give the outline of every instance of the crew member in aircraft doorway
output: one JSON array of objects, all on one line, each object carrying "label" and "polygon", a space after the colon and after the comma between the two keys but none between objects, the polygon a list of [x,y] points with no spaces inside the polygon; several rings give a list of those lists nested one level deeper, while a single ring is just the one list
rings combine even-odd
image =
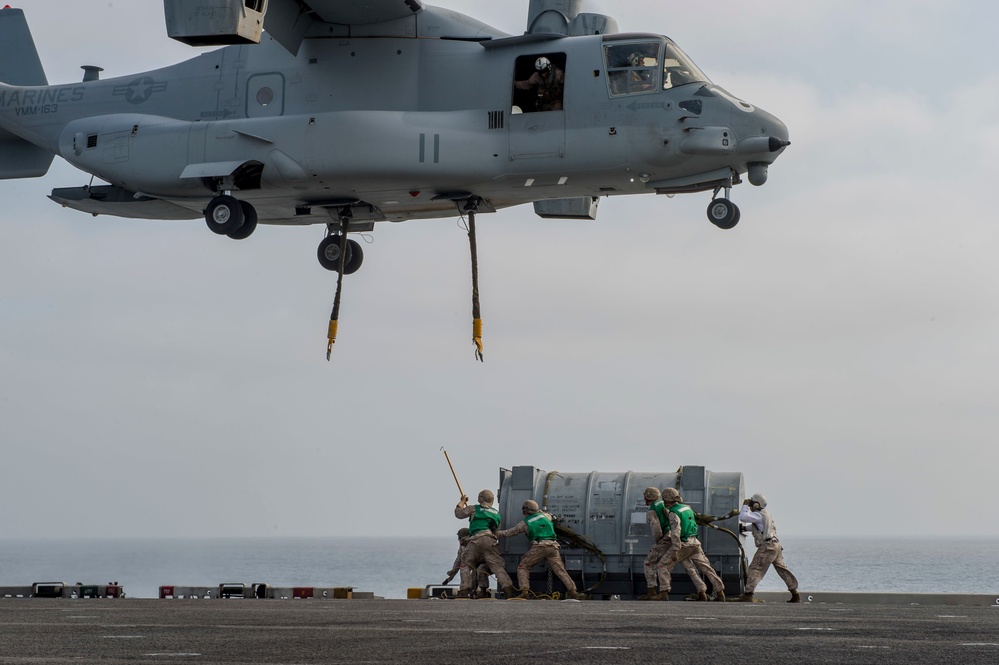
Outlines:
[{"label": "crew member in aircraft doorway", "polygon": [[535,111],[554,111],[563,109],[564,77],[564,70],[557,67],[546,56],[540,56],[535,62],[535,71],[527,80],[515,81],[515,88],[522,90],[536,89],[537,94]]}]

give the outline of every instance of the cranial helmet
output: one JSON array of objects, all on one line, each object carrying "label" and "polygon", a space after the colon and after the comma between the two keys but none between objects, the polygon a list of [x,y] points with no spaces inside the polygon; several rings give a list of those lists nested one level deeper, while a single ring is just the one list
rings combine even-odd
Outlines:
[{"label": "cranial helmet", "polygon": [[525,514],[532,514],[539,511],[539,506],[536,501],[531,500],[527,500],[522,504],[522,509]]},{"label": "cranial helmet", "polygon": [[492,504],[494,501],[494,494],[491,490],[485,489],[478,494],[478,503]]},{"label": "cranial helmet", "polygon": [[466,527],[462,527],[464,528],[459,529],[457,533],[458,538],[468,538],[470,535],[470,529]]},{"label": "cranial helmet", "polygon": [[761,508],[765,508],[767,505],[767,500],[765,496],[761,493],[757,493],[750,497],[751,501],[760,504]]},{"label": "cranial helmet", "polygon": [[644,490],[643,496],[645,500],[650,501],[656,501],[661,498],[661,494],[658,488],[653,487],[649,487]]},{"label": "cranial helmet", "polygon": [[552,68],[552,64],[550,60],[546,57],[543,56],[538,58],[535,63],[535,68],[540,72],[549,72]]},{"label": "cranial helmet", "polygon": [[630,66],[634,67],[638,67],[644,65],[644,56],[638,52],[634,52],[629,55],[628,60]]},{"label": "cranial helmet", "polygon": [[667,487],[662,490],[661,495],[664,502],[670,503],[674,503],[678,502],[682,499],[678,490],[672,487]]}]

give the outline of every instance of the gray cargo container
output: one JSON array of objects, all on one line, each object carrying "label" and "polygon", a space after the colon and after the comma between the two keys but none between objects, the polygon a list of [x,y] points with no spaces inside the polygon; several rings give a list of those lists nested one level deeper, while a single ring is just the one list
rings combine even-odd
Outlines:
[{"label": "gray cargo container", "polygon": [[[545,510],[558,518],[557,523],[586,538],[592,545],[562,541],[562,552],[566,567],[580,590],[586,590],[596,599],[633,598],[646,592],[643,562],[653,543],[651,531],[646,522],[647,508],[643,496],[645,487],[676,487],[684,501],[700,515],[722,516],[739,507],[745,494],[742,472],[710,472],[702,466],[682,466],[675,472],[595,472],[584,473],[548,472],[532,466],[516,466],[511,470],[501,468],[498,507],[503,517],[503,528],[509,528],[522,519],[521,505],[525,500],[533,499]],[[745,577],[745,559],[736,516],[712,522],[716,528],[701,525],[699,538],[712,565],[725,582],[726,595],[733,596],[742,593]],[[499,541],[507,571],[516,581],[516,565],[530,544],[524,535]],[[565,592],[561,584],[548,573],[546,566],[536,566],[531,575],[531,588],[536,593]],[[676,600],[696,591],[680,565],[672,573],[672,595]]]}]

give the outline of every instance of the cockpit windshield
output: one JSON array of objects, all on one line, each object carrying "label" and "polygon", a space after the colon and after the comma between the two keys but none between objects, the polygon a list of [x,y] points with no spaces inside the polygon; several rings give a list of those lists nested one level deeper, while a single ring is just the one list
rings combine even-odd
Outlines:
[{"label": "cockpit windshield", "polygon": [[667,40],[666,47],[666,56],[664,62],[663,89],[668,89],[677,86],[695,82],[702,83],[710,83],[710,81],[683,51],[673,43]]},{"label": "cockpit windshield", "polygon": [[710,82],[707,78],[675,44],[661,38],[613,41],[604,44],[604,59],[610,96],[618,96],[651,93],[694,82]]}]

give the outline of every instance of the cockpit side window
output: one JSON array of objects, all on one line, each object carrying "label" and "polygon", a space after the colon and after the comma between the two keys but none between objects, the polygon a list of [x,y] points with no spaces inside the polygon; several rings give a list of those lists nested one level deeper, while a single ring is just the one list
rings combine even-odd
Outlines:
[{"label": "cockpit side window", "polygon": [[566,57],[565,53],[545,53],[518,57],[515,63],[513,101],[513,112],[531,113],[532,112],[563,111]]},{"label": "cockpit side window", "polygon": [[605,64],[610,95],[617,96],[655,92],[660,90],[660,74],[663,70],[661,57],[662,43],[657,41],[648,42],[620,43],[604,45]]}]

